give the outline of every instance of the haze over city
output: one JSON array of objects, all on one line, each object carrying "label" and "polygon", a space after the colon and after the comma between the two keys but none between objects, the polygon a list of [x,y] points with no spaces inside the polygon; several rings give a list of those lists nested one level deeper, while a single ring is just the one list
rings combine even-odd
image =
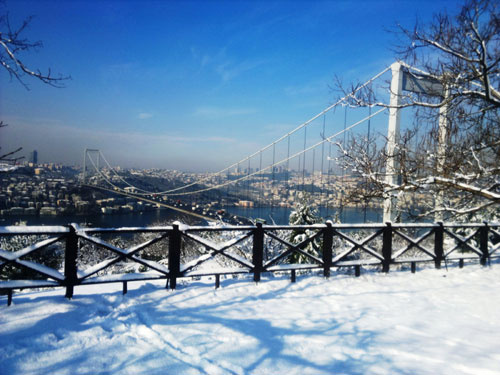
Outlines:
[{"label": "haze over city", "polygon": [[453,14],[458,1],[405,1],[235,2],[75,1],[5,1],[11,24],[17,25],[30,15],[35,16],[25,34],[29,40],[43,40],[43,48],[23,56],[23,61],[44,71],[50,68],[53,73],[71,76],[60,90],[34,80],[27,82],[29,91],[3,71],[0,75],[0,118],[10,126],[1,130],[0,146],[6,150],[22,146],[26,156],[34,149],[38,150],[40,162],[81,164],[85,146],[102,150],[112,164],[125,167],[162,168],[196,171],[219,169],[243,157],[289,131],[333,102],[332,82],[336,75],[347,81],[364,81],[393,62],[395,35],[386,31],[395,28],[398,22],[410,29],[417,18],[422,22],[430,21],[432,14],[444,9]]}]

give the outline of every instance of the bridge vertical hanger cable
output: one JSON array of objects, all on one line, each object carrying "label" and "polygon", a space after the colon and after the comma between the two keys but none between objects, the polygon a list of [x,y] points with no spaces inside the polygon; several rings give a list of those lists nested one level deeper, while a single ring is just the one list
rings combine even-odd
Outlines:
[{"label": "bridge vertical hanger cable", "polygon": [[302,190],[304,196],[305,190],[305,180],[306,160],[306,151],[307,131],[307,127],[304,127],[304,145],[302,157],[303,159],[302,164],[303,162],[302,171]]},{"label": "bridge vertical hanger cable", "polygon": [[99,174],[101,170],[100,165],[100,158],[99,156],[100,152],[99,150],[96,154],[96,159],[97,167],[96,165],[95,169],[97,172],[97,174]]},{"label": "bridge vertical hanger cable", "polygon": [[250,201],[250,178],[249,178],[251,171],[250,173],[251,163],[251,159],[248,159],[247,177],[246,183],[247,187],[247,200]]},{"label": "bridge vertical hanger cable", "polygon": [[327,209],[326,216],[329,217],[329,211],[330,203],[329,192],[332,191],[336,191],[332,189],[331,176],[331,157],[332,145],[333,144],[329,143],[329,151],[328,162],[327,181],[327,187],[326,191],[327,199]]},{"label": "bridge vertical hanger cable", "polygon": [[[260,179],[259,206],[259,217],[262,217],[263,197],[264,183],[264,178],[262,174]],[[262,151],[261,149],[260,154],[259,169],[261,172],[262,168]]]},{"label": "bridge vertical hanger cable", "polygon": [[[327,190],[327,194],[332,191],[333,199],[334,200],[338,199],[337,198],[336,192],[338,188],[337,180],[334,185],[332,183],[332,144],[333,143],[329,142],[328,157],[328,161]],[[329,212],[332,207],[334,202],[329,198],[328,197],[327,212],[327,217],[329,217],[333,215]],[[335,118],[336,117],[332,116],[332,128],[335,129]],[[336,110],[335,108],[334,113],[335,115]]]},{"label": "bridge vertical hanger cable", "polygon": [[[211,201],[216,199],[218,189],[213,189],[210,193],[209,191],[207,195],[209,199]],[[218,176],[215,176],[213,180],[211,180],[211,182],[214,181],[214,185],[218,185],[221,183],[217,183],[217,180]],[[200,203],[202,203],[202,198],[200,195]]]},{"label": "bridge vertical hanger cable", "polygon": [[[220,204],[220,208],[218,209],[222,208],[222,193],[223,189],[217,189],[217,194],[216,194],[218,199],[215,201],[218,202],[218,207]],[[217,184],[219,186],[223,183],[222,180],[222,175],[218,175],[217,180],[218,181]]]},{"label": "bridge vertical hanger cable", "polygon": [[[286,169],[286,188],[287,198],[287,202],[288,204],[288,199],[290,195],[290,188],[289,184],[290,170],[290,135],[288,135],[287,140],[287,150]],[[284,217],[285,215],[283,222],[286,222],[286,213],[284,210]]]},{"label": "bridge vertical hanger cable", "polygon": [[[367,140],[366,151],[367,157],[369,157],[370,139],[371,117],[368,121],[367,128]],[[367,213],[368,203],[366,199],[364,201],[364,213],[363,222],[366,223],[367,221]],[[365,178],[365,189],[368,189],[368,178]],[[369,114],[370,117],[372,109],[370,105],[368,108]]]},{"label": "bridge vertical hanger cable", "polygon": [[274,212],[274,197],[275,179],[275,168],[277,167],[274,167],[275,163],[275,143],[273,146],[273,154],[272,165],[273,163],[272,172],[272,181],[271,188],[272,186],[271,193],[271,216]]},{"label": "bridge vertical hanger cable", "polygon": [[[230,192],[229,194],[230,184],[227,184],[226,190],[225,207],[226,213],[228,210],[229,204],[229,200]],[[230,180],[230,172],[228,169],[226,177],[226,182],[229,182]]]},{"label": "bridge vertical hanger cable", "polygon": [[[321,164],[320,185],[320,201],[322,206],[324,200],[324,198],[323,200],[324,184],[323,178],[324,172],[324,149],[325,144],[323,143],[322,142],[321,159]],[[325,131],[326,115],[327,114],[323,115],[323,121],[322,132],[321,136],[324,140],[325,136]]]},{"label": "bridge vertical hanger cable", "polygon": [[315,152],[316,148],[315,148],[311,151],[313,151],[312,162],[311,182],[311,196],[315,195],[314,194],[314,184],[315,180],[314,176],[315,168]]},{"label": "bridge vertical hanger cable", "polygon": [[[342,191],[340,205],[340,215],[342,218],[342,222],[345,222],[344,202],[345,182],[345,169],[346,168],[342,167],[342,172],[341,187]],[[344,107],[344,121],[343,142],[343,147],[346,147],[346,137],[347,115],[347,110],[348,106],[347,103]],[[345,155],[342,156],[343,162],[345,162]]]},{"label": "bridge vertical hanger cable", "polygon": [[296,183],[296,190],[299,191],[301,184],[300,179],[302,167],[302,159],[303,155],[301,152],[298,156],[297,171],[296,176],[297,174]]},{"label": "bridge vertical hanger cable", "polygon": [[238,163],[237,170],[236,187],[236,198],[242,196],[242,187],[240,182],[239,184],[240,178],[240,163]]}]

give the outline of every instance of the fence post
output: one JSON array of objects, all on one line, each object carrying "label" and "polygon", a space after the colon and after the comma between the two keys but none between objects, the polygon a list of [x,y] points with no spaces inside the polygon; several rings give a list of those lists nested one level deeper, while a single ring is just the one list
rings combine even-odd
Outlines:
[{"label": "fence post", "polygon": [[264,237],[264,231],[261,223],[257,222],[254,230],[253,239],[253,249],[252,260],[254,267],[254,281],[259,283],[261,274],[263,267],[263,259]]},{"label": "fence post", "polygon": [[215,277],[215,289],[218,289],[220,286],[220,274],[216,274]]},{"label": "fence post", "polygon": [[77,271],[77,267],[76,263],[78,252],[78,239],[75,226],[72,223],[69,227],[69,232],[66,238],[65,259],[64,271],[66,291],[65,297],[69,299],[73,298],[74,286],[78,283]]},{"label": "fence post", "polygon": [[332,256],[333,234],[332,221],[326,221],[326,227],[323,233],[323,249],[322,247],[324,277],[330,277],[330,270],[332,262]]},{"label": "fence post", "polygon": [[384,260],[383,261],[383,266],[382,271],[387,273],[389,270],[392,257],[392,226],[391,222],[386,222],[386,226],[383,230],[383,240],[382,255]]},{"label": "fence post", "polygon": [[442,222],[438,222],[438,227],[435,228],[435,245],[434,249],[435,253],[435,268],[440,270],[441,266],[441,262],[443,259],[443,255],[444,233],[444,227]]},{"label": "fence post", "polygon": [[180,262],[181,240],[181,233],[179,230],[179,224],[172,224],[172,230],[169,237],[169,252],[168,256],[169,272],[169,281],[170,289],[176,289],[176,280],[180,273]]},{"label": "fence post", "polygon": [[489,227],[487,222],[484,222],[484,226],[480,228],[480,249],[482,253],[481,259],[480,260],[480,264],[482,265],[486,265],[486,263],[489,257],[488,244],[488,233]]}]

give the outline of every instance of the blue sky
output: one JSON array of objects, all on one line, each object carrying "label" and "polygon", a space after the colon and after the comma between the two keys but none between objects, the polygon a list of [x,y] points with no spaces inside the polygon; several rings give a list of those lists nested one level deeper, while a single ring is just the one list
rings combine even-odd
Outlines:
[{"label": "blue sky", "polygon": [[63,89],[56,89],[28,79],[29,91],[0,70],[0,117],[10,125],[0,132],[0,146],[5,150],[22,145],[26,154],[37,148],[41,162],[81,164],[84,147],[101,149],[112,164],[127,167],[151,167],[197,171],[220,169],[269,143],[311,117],[333,102],[335,95],[330,89],[335,74],[346,81],[367,79],[393,62],[395,36],[385,31],[399,23],[411,28],[417,16],[424,22],[440,10],[456,11],[460,3],[456,1],[255,1],[39,1],[7,0],[3,8],[9,12],[11,23],[16,25],[29,15],[35,16],[24,37],[43,41],[45,48],[21,56],[28,66],[72,76]]}]

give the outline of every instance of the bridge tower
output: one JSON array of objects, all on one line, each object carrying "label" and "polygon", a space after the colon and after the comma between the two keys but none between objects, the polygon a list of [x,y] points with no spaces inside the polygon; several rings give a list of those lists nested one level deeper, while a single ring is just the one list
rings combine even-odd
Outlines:
[{"label": "bridge tower", "polygon": [[96,155],[96,162],[95,164],[92,159],[92,164],[98,173],[100,166],[100,150],[96,149],[93,149],[85,148],[84,153],[83,163],[82,178],[82,183],[86,183],[87,160],[88,159],[90,159],[92,154]]},{"label": "bridge tower", "polygon": [[[400,137],[401,101],[404,91],[420,94],[425,93],[425,94],[441,98],[441,104],[439,108],[438,147],[437,172],[442,173],[447,149],[447,140],[449,131],[448,110],[448,105],[449,89],[444,86],[438,79],[425,72],[399,62],[395,62],[391,66],[392,75],[390,92],[389,119],[387,141],[387,148],[386,175],[385,180],[388,185],[397,185],[400,177],[398,173],[399,167],[396,160],[397,149]],[[383,222],[393,221],[395,216],[394,208],[396,201],[396,197],[395,193],[390,193],[385,198],[384,203]],[[442,221],[443,217],[439,210],[443,205],[444,195],[440,191],[435,198],[436,213],[435,220]]]},{"label": "bridge tower", "polygon": [[[400,111],[400,99],[402,94],[403,84],[402,66],[399,62],[395,62],[391,66],[392,77],[391,81],[390,92],[389,122],[388,124],[387,147],[386,175],[385,178],[387,184],[392,185],[397,184],[398,177],[397,172],[399,168],[396,162],[395,154],[397,150],[397,144],[399,143],[401,114]],[[393,208],[395,204],[396,196],[392,192],[387,196],[385,197],[383,211],[383,222],[393,221],[395,217]]]}]

